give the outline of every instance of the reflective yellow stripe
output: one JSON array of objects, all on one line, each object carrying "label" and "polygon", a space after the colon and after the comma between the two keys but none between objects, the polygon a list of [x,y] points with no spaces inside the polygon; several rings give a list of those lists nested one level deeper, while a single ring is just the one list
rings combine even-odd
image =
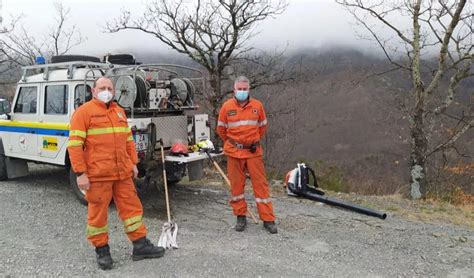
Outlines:
[{"label": "reflective yellow stripe", "polygon": [[268,204],[266,203],[271,203],[270,199],[268,198],[255,198],[256,202],[259,203],[263,203]]},{"label": "reflective yellow stripe", "polygon": [[232,197],[231,200],[232,201],[234,202],[242,199],[245,199],[245,195],[244,194],[240,194],[242,195],[234,196]]},{"label": "reflective yellow stripe", "polygon": [[129,127],[110,127],[108,128],[94,128],[90,129],[87,131],[87,135],[98,135],[116,133],[127,133],[131,130],[130,129]]},{"label": "reflective yellow stripe", "polygon": [[125,227],[125,232],[127,233],[135,231],[144,223],[141,221],[138,222],[136,222],[136,223],[129,226]]},{"label": "reflective yellow stripe", "polygon": [[123,221],[124,226],[126,234],[127,233],[132,232],[136,230],[143,224],[142,219],[142,215],[138,215],[140,216],[135,216],[127,219]]},{"label": "reflective yellow stripe", "polygon": [[127,139],[127,141],[134,141],[133,137],[131,134]]},{"label": "reflective yellow stripe", "polygon": [[142,220],[142,215],[137,215],[139,216],[135,216],[127,219],[123,221],[124,226],[128,226],[134,223],[139,222]]},{"label": "reflective yellow stripe", "polygon": [[242,121],[230,122],[227,125],[228,129],[229,128],[237,127],[245,125],[256,126],[260,125],[258,121],[250,120],[240,120]]},{"label": "reflective yellow stripe", "polygon": [[66,145],[69,147],[80,146],[84,145],[84,142],[80,140],[69,140],[68,144]]},{"label": "reflective yellow stripe", "polygon": [[101,227],[95,227],[88,225],[87,224],[87,229],[86,231],[88,236],[95,236],[103,233],[107,233],[108,231],[108,225]]},{"label": "reflective yellow stripe", "polygon": [[76,136],[84,138],[86,138],[86,133],[85,131],[77,130],[70,130],[70,136]]}]

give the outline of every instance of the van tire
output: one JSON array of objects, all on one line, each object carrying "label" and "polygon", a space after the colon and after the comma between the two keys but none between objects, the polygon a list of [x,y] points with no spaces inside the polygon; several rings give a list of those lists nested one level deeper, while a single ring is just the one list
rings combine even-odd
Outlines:
[{"label": "van tire", "polygon": [[8,179],[6,165],[6,156],[4,154],[0,154],[0,180],[3,181]]},{"label": "van tire", "polygon": [[69,182],[73,192],[76,197],[81,204],[86,205],[88,204],[87,200],[85,198],[85,193],[82,192],[79,188],[77,184],[77,175],[73,172],[72,167],[69,170]]},{"label": "van tire", "polygon": [[129,54],[117,54],[113,55],[109,55],[104,57],[103,62],[107,62],[106,61],[112,64],[123,65],[135,65],[137,64],[134,56]]},{"label": "van tire", "polygon": [[53,56],[51,59],[51,63],[61,63],[66,62],[79,61],[94,62],[99,63],[101,62],[99,58],[93,56],[79,55],[59,55],[57,56]]},{"label": "van tire", "polygon": [[182,180],[180,179],[171,179],[173,180],[167,179],[167,183],[168,187],[174,186]]},{"label": "van tire", "polygon": [[141,107],[142,104],[145,104],[146,94],[147,91],[146,84],[145,80],[141,77],[136,75],[135,82],[137,89],[137,94],[136,98],[134,102],[134,107],[138,108]]}]

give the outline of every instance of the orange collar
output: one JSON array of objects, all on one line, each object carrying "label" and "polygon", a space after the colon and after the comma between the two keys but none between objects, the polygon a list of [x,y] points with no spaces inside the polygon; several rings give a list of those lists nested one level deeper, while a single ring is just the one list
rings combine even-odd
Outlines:
[{"label": "orange collar", "polygon": [[251,102],[252,99],[250,97],[248,98],[246,103],[244,105],[240,105],[242,104],[234,97],[233,99],[236,106],[238,106],[243,109],[244,108],[248,106]]},{"label": "orange collar", "polygon": [[106,109],[115,108],[116,104],[115,101],[111,100],[113,101],[109,102],[109,105],[108,105],[105,103],[95,98],[94,97],[91,101],[95,104],[101,107],[102,108]]}]

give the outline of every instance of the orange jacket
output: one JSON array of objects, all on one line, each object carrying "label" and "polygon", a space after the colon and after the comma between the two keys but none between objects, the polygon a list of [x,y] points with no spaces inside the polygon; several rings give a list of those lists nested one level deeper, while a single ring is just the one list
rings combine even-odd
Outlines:
[{"label": "orange jacket", "polygon": [[138,159],[132,134],[127,122],[125,111],[114,102],[110,103],[108,109],[106,104],[94,98],[80,107],[73,114],[70,125],[70,132],[68,146],[69,157],[74,172],[79,173],[86,173],[91,181],[101,181],[120,180],[132,177],[133,165],[138,163]]},{"label": "orange jacket", "polygon": [[233,98],[226,101],[220,110],[218,119],[217,132],[224,142],[224,151],[226,155],[237,158],[246,158],[260,156],[264,153],[260,144],[255,153],[251,153],[249,149],[240,149],[230,142],[232,141],[241,144],[248,145],[259,142],[263,137],[266,131],[267,125],[267,121],[264,109],[262,103],[256,99],[250,98],[248,103],[242,107],[235,98]]}]

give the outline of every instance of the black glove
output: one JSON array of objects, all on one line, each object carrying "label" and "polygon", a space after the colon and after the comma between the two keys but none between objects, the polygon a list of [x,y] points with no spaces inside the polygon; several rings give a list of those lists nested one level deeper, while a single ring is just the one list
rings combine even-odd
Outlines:
[{"label": "black glove", "polygon": [[250,151],[251,153],[255,153],[257,150],[257,145],[255,144],[251,144],[250,147]]}]

